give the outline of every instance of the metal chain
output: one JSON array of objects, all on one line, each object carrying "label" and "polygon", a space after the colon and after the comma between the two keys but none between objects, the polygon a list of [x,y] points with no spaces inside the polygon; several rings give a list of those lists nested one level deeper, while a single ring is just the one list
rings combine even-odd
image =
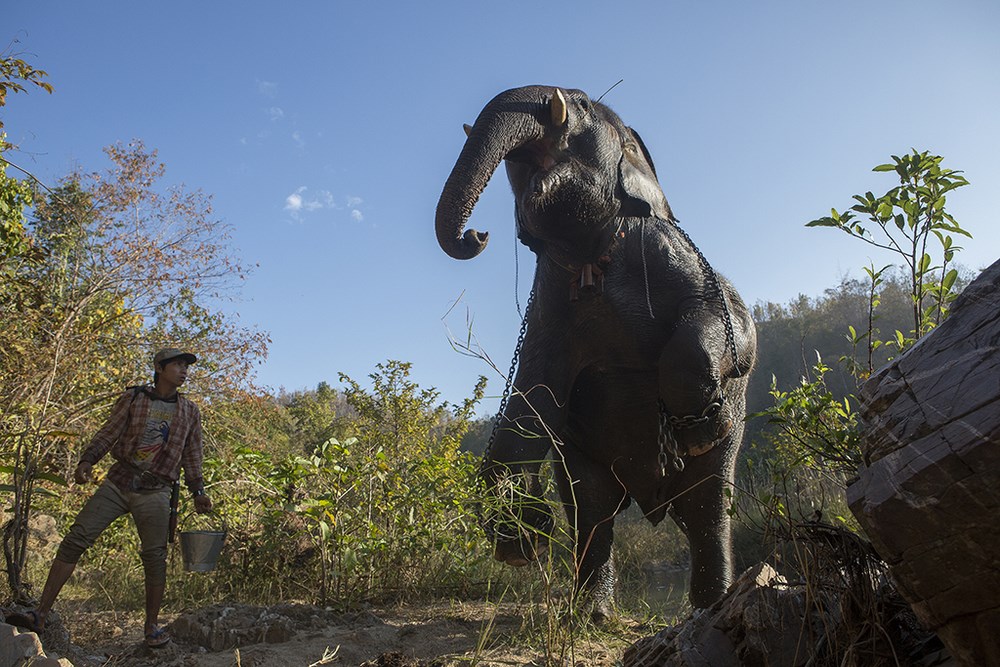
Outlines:
[{"label": "metal chain", "polygon": [[[666,478],[668,462],[672,463],[673,469],[680,473],[684,468],[684,463],[679,451],[679,444],[676,439],[675,430],[693,428],[714,418],[722,409],[726,395],[720,394],[719,398],[708,405],[700,415],[686,415],[678,417],[669,414],[663,401],[659,400],[659,429],[658,440],[659,448],[658,461],[662,476]],[[742,374],[731,313],[725,293],[717,274],[704,255],[689,236],[679,225],[679,220],[672,217],[664,221],[672,226],[682,237],[697,256],[707,282],[711,285],[721,302],[723,309],[723,321],[727,343],[737,373]]]},{"label": "metal chain", "polygon": [[480,474],[484,471],[487,459],[490,453],[508,402],[513,387],[514,375],[517,368],[522,346],[524,340],[529,316],[535,297],[535,288],[532,286],[525,308],[517,341],[506,380],[505,386],[487,445],[480,462]]},{"label": "metal chain", "polygon": [[[700,415],[688,415],[677,417],[669,414],[661,398],[658,402],[659,414],[659,429],[658,438],[659,450],[658,461],[661,471],[661,475],[665,477],[668,461],[672,463],[674,469],[678,472],[684,471],[684,463],[679,451],[679,444],[676,439],[675,431],[689,429],[705,423],[716,417],[722,410],[725,400],[725,395],[721,393],[718,399],[708,404]],[[672,457],[672,462],[668,456],[668,452]]]},{"label": "metal chain", "polygon": [[735,334],[731,314],[722,284],[714,270],[706,258],[690,237],[679,225],[679,220],[672,217],[666,221],[681,235],[698,257],[705,277],[715,290],[723,306],[723,321],[728,345],[737,374],[743,375],[741,367],[735,340]]},{"label": "metal chain", "polygon": [[721,410],[723,404],[721,399],[709,404],[701,415],[687,415],[680,417],[673,416],[668,414],[667,417],[669,425],[674,429],[682,430],[693,428],[701,424],[706,423],[716,416]]},{"label": "metal chain", "polygon": [[[478,480],[483,481],[485,468],[513,388],[514,375],[517,368],[527,326],[528,319],[535,297],[535,290],[532,286],[525,308],[518,337],[505,383],[505,386],[492,427],[488,442],[480,461]],[[518,535],[505,532],[496,523],[486,520],[483,514],[483,505],[480,501],[476,506],[476,514],[480,525],[490,540],[498,539],[508,541],[517,539]]]},{"label": "metal chain", "polygon": [[679,453],[676,438],[669,422],[670,418],[661,399],[659,403],[659,427],[658,440],[659,448],[658,461],[662,477],[666,477],[669,462],[678,473],[684,470],[684,463]]}]

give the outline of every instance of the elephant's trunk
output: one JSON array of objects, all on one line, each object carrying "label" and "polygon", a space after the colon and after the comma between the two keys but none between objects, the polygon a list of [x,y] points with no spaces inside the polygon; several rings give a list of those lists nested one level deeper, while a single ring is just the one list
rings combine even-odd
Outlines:
[{"label": "elephant's trunk", "polygon": [[567,114],[565,98],[557,88],[538,86],[529,86],[506,91],[498,95],[485,106],[472,128],[466,128],[468,138],[444,187],[437,206],[435,227],[439,244],[446,253],[457,259],[469,259],[479,254],[485,247],[488,240],[488,233],[471,229],[463,231],[475,205],[500,162],[514,149],[544,137],[547,128],[566,124]]}]

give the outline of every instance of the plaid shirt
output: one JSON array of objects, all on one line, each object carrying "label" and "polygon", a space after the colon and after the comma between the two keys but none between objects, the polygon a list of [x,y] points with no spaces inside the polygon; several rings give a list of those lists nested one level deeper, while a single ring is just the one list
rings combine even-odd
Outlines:
[{"label": "plaid shirt", "polygon": [[[95,435],[81,456],[81,461],[95,465],[109,450],[116,461],[108,473],[108,479],[124,491],[132,490],[135,477],[139,472],[131,462],[140,443],[141,437],[146,425],[152,398],[150,394],[152,386],[142,388],[130,388],[115,402],[110,416],[104,425]],[[170,422],[169,437],[151,463],[149,472],[168,484],[178,480],[180,467],[184,468],[185,483],[192,493],[203,488],[202,468],[203,448],[200,410],[193,402],[177,393],[177,410]]]}]

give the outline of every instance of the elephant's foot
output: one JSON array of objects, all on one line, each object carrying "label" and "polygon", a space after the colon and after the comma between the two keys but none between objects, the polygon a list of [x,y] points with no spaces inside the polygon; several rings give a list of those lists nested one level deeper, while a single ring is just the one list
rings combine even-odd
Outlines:
[{"label": "elephant's foot", "polygon": [[694,609],[701,609],[711,607],[726,594],[732,581],[731,565],[726,563],[714,569],[705,569],[693,568],[689,590],[689,599]]},{"label": "elephant's foot", "polygon": [[598,626],[605,626],[611,623],[617,619],[617,614],[611,600],[605,599],[595,600],[591,609],[590,614],[591,621]]},{"label": "elephant's foot", "polygon": [[536,536],[523,536],[519,539],[498,542],[495,544],[494,559],[514,567],[522,567],[538,559],[543,542],[542,537]]}]

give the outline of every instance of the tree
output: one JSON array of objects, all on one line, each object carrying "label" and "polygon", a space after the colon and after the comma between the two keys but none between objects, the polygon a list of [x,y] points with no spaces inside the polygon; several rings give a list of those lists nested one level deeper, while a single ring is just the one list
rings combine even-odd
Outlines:
[{"label": "tree", "polygon": [[[346,399],[355,412],[350,428],[357,441],[350,449],[355,453],[338,462],[345,469],[354,472],[351,498],[357,506],[351,521],[344,523],[365,536],[361,561],[366,564],[366,586],[370,589],[379,571],[395,571],[402,577],[432,577],[428,560],[446,561],[444,568],[453,569],[460,550],[470,547],[464,536],[470,527],[470,499],[474,467],[472,459],[459,451],[461,439],[485,390],[486,378],[479,378],[472,396],[456,407],[439,401],[437,389],[422,389],[409,378],[411,363],[389,360],[369,375],[372,385],[370,391],[345,374],[340,375]],[[449,552],[431,560],[427,552],[443,547]]]},{"label": "tree", "polygon": [[[936,326],[948,313],[948,305],[957,295],[962,282],[952,260],[959,247],[954,244],[952,234],[972,238],[945,209],[947,193],[968,183],[960,172],[942,167],[942,157],[914,150],[904,157],[892,156],[893,162],[876,166],[874,172],[895,172],[900,184],[878,198],[870,192],[854,196],[856,204],[841,214],[834,208],[830,216],[810,221],[808,227],[834,227],[902,259],[913,330],[908,335],[897,329],[892,337],[884,340],[875,322],[885,294],[895,283],[886,279],[889,266],[876,270],[873,265],[865,269],[869,280],[865,292],[865,328],[849,327],[846,337],[853,353],[840,356],[856,388],[870,376],[877,362],[889,360],[892,348],[898,354]],[[862,461],[859,426],[855,409],[857,401],[853,394],[836,395],[826,381],[833,370],[819,358],[797,387],[785,391],[772,379],[773,406],[757,414],[779,428],[770,438],[780,452],[785,452],[785,470],[813,469],[831,472],[842,485]],[[939,254],[935,259],[932,238],[939,242]],[[856,214],[867,216],[867,220],[859,219]]]},{"label": "tree", "polygon": [[[28,92],[26,85],[37,87],[51,94],[53,90],[53,86],[44,79],[48,76],[46,71],[39,69],[23,60],[5,52],[0,54],[0,108],[6,105],[8,93]],[[2,137],[4,126],[2,119],[0,119],[0,152],[10,149],[10,145],[5,142]]]},{"label": "tree", "polygon": [[[6,170],[9,163],[5,156],[13,147],[7,142],[2,118],[0,118],[0,279],[8,279],[11,260],[24,255],[30,248],[24,229],[24,212],[31,204],[31,188],[28,183],[8,177]],[[0,107],[5,107],[8,92],[26,92],[25,84],[32,85],[51,93],[53,86],[43,79],[48,76],[45,71],[36,69],[25,61],[6,54],[0,54]]]},{"label": "tree", "polygon": [[[873,167],[874,172],[895,172],[900,184],[877,198],[870,191],[853,197],[857,203],[842,214],[832,208],[831,215],[811,221],[807,226],[834,227],[873,246],[887,250],[901,258],[910,276],[913,320],[912,339],[907,340],[901,333],[896,335],[899,345],[903,347],[917,340],[940,322],[947,312],[947,306],[957,295],[954,290],[958,272],[951,265],[955,253],[962,248],[954,245],[953,234],[972,238],[945,209],[947,193],[969,184],[960,171],[943,168],[942,157],[913,149],[910,154],[892,157],[893,162]],[[932,236],[940,243],[940,256],[936,261],[929,246]],[[877,283],[883,270],[877,271],[873,267],[868,271],[873,283]],[[855,213],[867,216],[867,220],[859,219]]]},{"label": "tree", "polygon": [[[251,452],[246,446],[228,458],[225,484],[236,509],[229,525],[243,532],[246,549],[240,557],[247,573],[240,586],[263,573],[281,589],[290,584],[313,593],[320,604],[328,604],[331,597],[341,600],[394,596],[437,585],[470,586],[468,572],[483,565],[478,550],[481,537],[472,511],[476,458],[458,451],[459,443],[485,387],[485,378],[477,384],[473,396],[457,407],[439,401],[436,389],[423,389],[410,379],[410,363],[390,361],[375,367],[369,388],[342,374],[343,393],[322,382],[316,390],[283,396],[288,443],[284,457],[272,447]],[[252,519],[235,515],[244,504],[260,509]]]},{"label": "tree", "polygon": [[334,389],[326,382],[320,382],[315,390],[301,391],[283,395],[281,401],[294,425],[294,430],[288,436],[295,444],[295,452],[311,454],[325,442],[331,438],[343,439],[346,435],[346,424],[354,414],[344,395]]},{"label": "tree", "polygon": [[200,192],[160,184],[166,169],[140,141],[106,148],[111,167],[102,172],[73,172],[43,196],[36,191],[33,215],[27,228],[31,244],[40,251],[39,261],[18,263],[0,295],[0,344],[5,353],[0,360],[0,456],[13,475],[14,517],[5,527],[4,541],[8,578],[16,599],[30,596],[20,576],[24,564],[27,518],[39,479],[65,485],[79,448],[125,386],[149,381],[151,352],[166,345],[182,345],[198,352],[199,364],[189,391],[202,397],[203,408],[210,414],[213,402],[250,392],[253,363],[266,354],[267,336],[245,327],[220,307],[233,294],[247,271],[228,248],[229,229],[211,217],[210,199]]}]

